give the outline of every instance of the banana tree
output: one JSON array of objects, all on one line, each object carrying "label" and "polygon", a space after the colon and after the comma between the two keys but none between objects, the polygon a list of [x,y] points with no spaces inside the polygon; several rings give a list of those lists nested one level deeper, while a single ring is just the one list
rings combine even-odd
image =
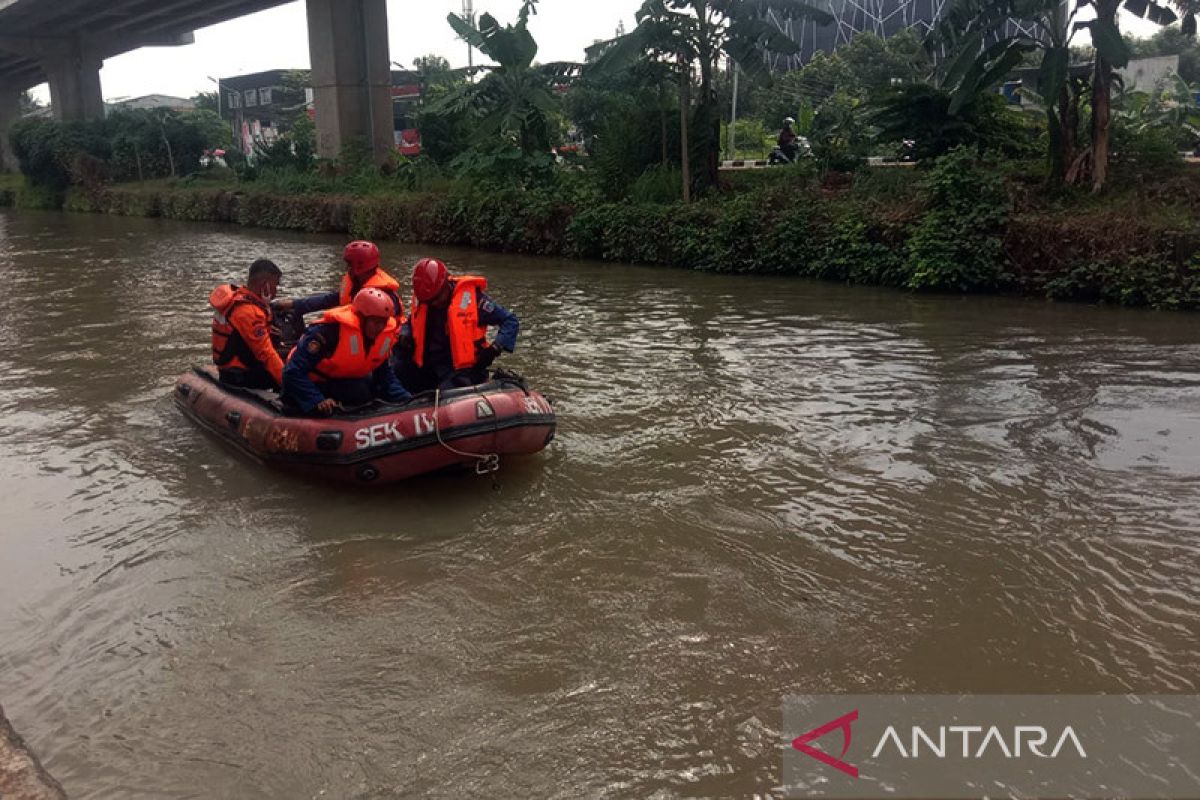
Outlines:
[{"label": "banana tree", "polygon": [[[1092,91],[1091,167],[1093,192],[1100,192],[1107,179],[1111,134],[1112,106],[1112,88],[1116,78],[1114,71],[1127,65],[1130,57],[1129,49],[1120,33],[1117,22],[1117,16],[1122,7],[1129,13],[1146,19],[1160,26],[1170,25],[1179,18],[1175,12],[1156,0],[1094,0],[1096,19],[1075,24],[1077,29],[1089,29],[1095,51]],[[1182,29],[1186,35],[1194,36],[1196,32],[1196,15],[1200,8],[1200,3],[1195,0],[1171,0],[1183,16]],[[1080,7],[1088,4],[1088,0],[1076,0]]]},{"label": "banana tree", "polygon": [[[1100,192],[1107,178],[1112,110],[1112,87],[1116,80],[1115,71],[1128,64],[1130,53],[1116,22],[1120,8],[1162,26],[1178,20],[1177,14],[1156,0],[1005,0],[956,0],[930,39],[930,46],[950,54],[942,69],[943,86],[954,92],[956,102],[963,103],[976,93],[997,84],[1030,52],[1041,51],[1036,93],[1051,103],[1047,108],[1051,147],[1052,176],[1058,181],[1072,182],[1090,170],[1093,191]],[[1076,150],[1080,94],[1070,75],[1070,44],[1076,32],[1088,30],[1096,53],[1092,73],[1090,147],[1079,154]],[[1200,0],[1171,0],[1184,16],[1182,25],[1184,33],[1194,36]],[[1078,22],[1076,18],[1083,9],[1094,8],[1095,18]]]},{"label": "banana tree", "polygon": [[690,194],[687,175],[690,151],[687,145],[688,121],[693,70],[698,72],[699,80],[694,117],[697,149],[700,153],[702,166],[697,182],[703,189],[717,184],[720,144],[720,117],[715,89],[715,78],[721,59],[731,58],[750,79],[769,79],[766,58],[769,53],[795,54],[799,46],[768,19],[768,15],[784,19],[808,18],[825,25],[833,19],[828,12],[800,0],[646,0],[636,14],[637,25],[629,34],[589,47],[589,55],[597,58],[594,69],[604,71],[621,69],[645,56],[674,62],[677,67],[682,99],[681,126],[685,175],[685,198]]},{"label": "banana tree", "polygon": [[478,118],[480,131],[514,141],[524,154],[547,153],[551,146],[551,122],[559,107],[558,89],[572,79],[578,72],[580,65],[572,62],[533,63],[539,47],[527,28],[529,17],[535,13],[536,0],[523,0],[516,24],[502,26],[488,12],[481,15],[477,24],[472,24],[453,14],[448,15],[447,21],[459,36],[495,63],[475,68],[485,74],[477,82],[461,84],[431,106],[430,113],[455,113],[465,111]]},{"label": "banana tree", "polygon": [[1200,84],[1192,86],[1175,74],[1161,86],[1155,88],[1152,92],[1130,91],[1121,94],[1114,110],[1114,115],[1125,129],[1135,136],[1154,130],[1166,131],[1179,140],[1192,140],[1193,147],[1200,130],[1200,109],[1196,104],[1195,98],[1200,89]]},{"label": "banana tree", "polygon": [[1051,180],[1062,184],[1077,159],[1079,108],[1079,92],[1070,75],[1070,48],[1076,29],[1073,24],[1082,2],[1072,8],[1058,0],[956,0],[944,15],[927,42],[929,49],[948,54],[941,62],[939,73],[941,87],[951,93],[950,115],[956,114],[984,91],[1004,80],[1031,52],[1039,54],[1036,95],[1044,99],[1050,143]]}]

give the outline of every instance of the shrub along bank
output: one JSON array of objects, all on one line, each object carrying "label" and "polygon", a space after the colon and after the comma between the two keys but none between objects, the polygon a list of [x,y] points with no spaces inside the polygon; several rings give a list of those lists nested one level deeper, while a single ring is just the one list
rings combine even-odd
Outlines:
[{"label": "shrub along bank", "polygon": [[[1168,308],[1200,308],[1200,173],[1175,167],[1169,178],[1143,182],[1097,201],[1083,196],[1046,197],[1040,182],[963,147],[942,158],[929,170],[874,170],[823,182],[796,169],[736,177],[723,194],[697,203],[608,203],[570,176],[539,188],[486,189],[458,182],[427,191],[383,192],[360,197],[341,194],[282,194],[195,183],[119,185],[69,189],[61,206],[67,210],[214,222],[311,232],[344,232],[358,237],[678,267],[706,271],[790,275],[924,291],[1025,293],[1055,298]],[[22,205],[23,190],[0,185],[0,202]]]}]

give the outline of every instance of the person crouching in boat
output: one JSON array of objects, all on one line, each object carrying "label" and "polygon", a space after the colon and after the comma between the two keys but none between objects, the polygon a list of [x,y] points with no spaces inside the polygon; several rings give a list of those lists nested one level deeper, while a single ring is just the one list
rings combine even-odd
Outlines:
[{"label": "person crouching in boat", "polygon": [[[519,330],[519,321],[516,315],[494,302],[485,292],[487,283],[484,277],[466,275],[450,276],[444,262],[426,257],[415,265],[412,276],[413,298],[410,319],[402,326],[394,366],[402,383],[412,392],[470,386],[486,381],[488,368],[501,352],[513,352]],[[495,340],[488,343],[487,326],[499,327]]]},{"label": "person crouching in boat", "polygon": [[272,306],[279,311],[293,310],[302,315],[348,305],[362,288],[377,288],[383,290],[393,301],[397,320],[403,322],[403,305],[401,300],[399,282],[382,269],[380,251],[374,243],[362,240],[350,242],[344,249],[342,258],[347,266],[338,291],[313,295],[308,297],[277,300]]},{"label": "person crouching in boat", "polygon": [[314,324],[310,326],[291,353],[283,372],[283,399],[286,406],[297,408],[305,414],[330,415],[342,405],[352,406],[363,405],[375,399],[398,403],[408,400],[411,396],[397,379],[388,361],[400,326],[393,315],[394,305],[391,298],[380,288],[367,288],[358,292],[351,303],[328,311]]},{"label": "person crouching in boat", "polygon": [[273,320],[270,302],[276,295],[282,272],[271,260],[260,259],[253,262],[249,268],[246,286],[223,284],[215,288],[208,299],[214,310],[212,325],[212,355],[222,383],[245,388],[280,390],[282,382],[283,361],[273,344],[270,334]]}]

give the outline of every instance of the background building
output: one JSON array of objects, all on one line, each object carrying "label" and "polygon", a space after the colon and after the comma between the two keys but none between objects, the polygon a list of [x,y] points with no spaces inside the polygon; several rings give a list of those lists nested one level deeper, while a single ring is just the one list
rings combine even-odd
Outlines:
[{"label": "background building", "polygon": [[808,19],[785,20],[769,10],[768,19],[800,46],[800,51],[792,56],[772,55],[767,58],[773,71],[795,69],[805,64],[818,52],[830,53],[850,41],[856,34],[870,32],[884,39],[910,27],[922,38],[932,29],[950,4],[951,0],[819,0],[815,5],[828,11],[834,18],[833,22],[822,26]]},{"label": "background building", "polygon": [[[1179,55],[1132,59],[1125,67],[1116,70],[1122,81],[1124,91],[1136,91],[1150,93],[1162,88],[1179,70]],[[999,89],[1011,106],[1036,107],[1021,90],[1036,93],[1039,71],[1036,67],[1013,70],[1010,79]],[[1094,63],[1085,63],[1070,66],[1070,75],[1074,78],[1085,81],[1089,80],[1094,70]]]},{"label": "background building", "polygon": [[[220,79],[220,115],[231,123],[236,141],[241,141],[243,152],[251,153],[255,143],[269,144],[286,131],[292,119],[299,113],[307,113],[310,118],[314,117],[310,71],[306,70],[291,70],[277,69]],[[408,70],[391,70],[393,126],[396,143],[406,155],[419,153],[419,136],[416,132],[416,117],[422,94],[418,73]]]},{"label": "background building", "polygon": [[278,69],[219,79],[219,114],[230,121],[236,143],[240,141],[242,152],[251,153],[255,143],[270,144],[280,135],[287,119],[304,108],[307,101],[305,91],[309,74],[307,70],[289,70]]}]

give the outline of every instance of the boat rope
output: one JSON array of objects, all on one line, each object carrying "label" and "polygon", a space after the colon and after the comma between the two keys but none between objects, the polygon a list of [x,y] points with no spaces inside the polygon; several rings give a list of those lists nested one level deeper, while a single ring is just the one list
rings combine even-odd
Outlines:
[{"label": "boat rope", "polygon": [[438,442],[443,448],[456,455],[476,459],[475,472],[479,475],[493,474],[499,471],[500,465],[500,455],[496,453],[473,453],[460,450],[453,447],[443,440],[440,429],[440,422],[438,416],[440,405],[440,388],[435,390],[435,397],[433,418],[434,430]]}]

